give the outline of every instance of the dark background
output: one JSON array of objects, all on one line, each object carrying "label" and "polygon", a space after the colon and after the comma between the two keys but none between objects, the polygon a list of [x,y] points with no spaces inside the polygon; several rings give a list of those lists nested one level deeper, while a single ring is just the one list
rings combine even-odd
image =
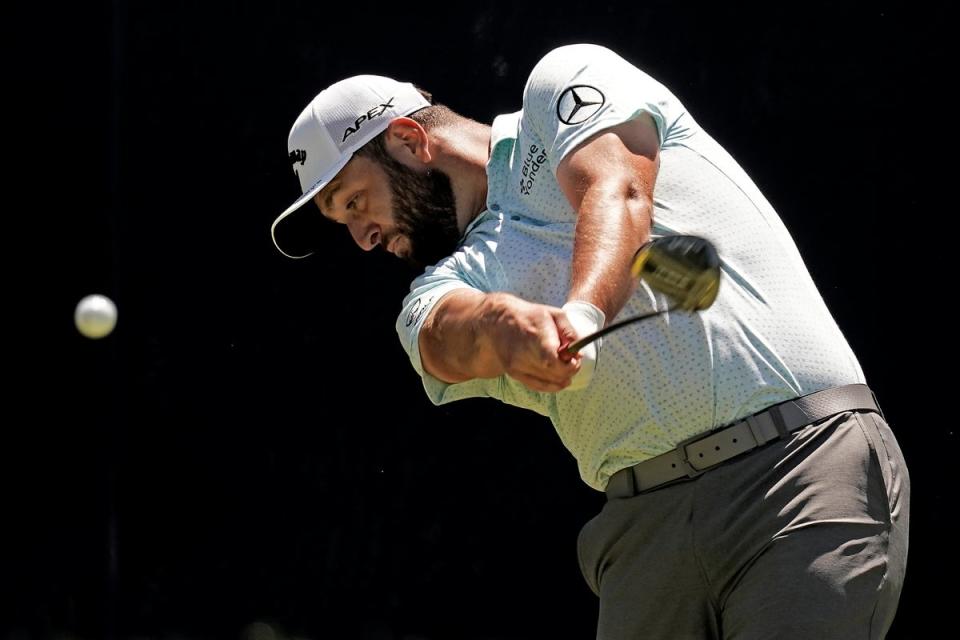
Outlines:
[{"label": "dark background", "polygon": [[[951,255],[946,226],[954,214],[933,178],[953,111],[935,95],[955,74],[946,72],[947,3],[880,3],[862,10],[819,1],[748,9],[603,1],[379,6],[362,3],[79,3],[72,8],[42,6],[11,16],[4,29],[22,45],[10,59],[8,138],[24,145],[8,175],[8,296],[8,417],[2,463],[4,555],[0,573],[0,631],[5,637],[495,639],[593,637],[598,604],[579,576],[574,543],[581,524],[599,509],[603,498],[580,482],[575,464],[545,419],[491,401],[473,400],[438,408],[430,405],[394,334],[393,322],[413,272],[386,255],[363,255],[343,232],[330,238],[325,256],[305,261],[286,261],[271,246],[268,225],[299,194],[286,157],[286,132],[301,109],[324,85],[356,73],[376,73],[413,81],[456,110],[483,122],[518,108],[527,72],[553,46],[579,41],[605,43],[669,86],[709,132],[737,158],[783,216],[838,323],[854,348],[911,465],[913,497],[910,564],[893,638],[920,637],[920,628],[942,629],[955,596],[954,521],[956,433],[941,376],[953,323],[933,311],[949,305],[942,277]],[[102,342],[83,339],[71,324],[75,302],[92,291],[109,294],[120,307],[118,329]]]}]

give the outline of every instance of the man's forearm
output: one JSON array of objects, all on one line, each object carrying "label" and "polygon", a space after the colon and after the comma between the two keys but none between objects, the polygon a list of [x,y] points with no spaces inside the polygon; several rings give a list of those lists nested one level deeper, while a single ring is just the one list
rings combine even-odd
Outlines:
[{"label": "man's forearm", "polygon": [[613,184],[585,193],[579,212],[574,245],[569,300],[582,300],[592,303],[604,312],[608,320],[612,320],[624,305],[632,292],[635,283],[628,275],[633,257],[641,245],[649,239],[652,203],[643,193],[627,184]]},{"label": "man's forearm", "polygon": [[565,389],[579,369],[579,359],[560,358],[560,346],[574,340],[576,333],[561,308],[526,301],[509,293],[499,292],[485,294],[474,290],[460,289],[447,294],[433,309],[418,334],[421,362],[425,371],[438,379],[452,383],[478,378],[492,378],[506,375],[535,391],[554,392]]},{"label": "man's forearm", "polygon": [[490,314],[495,313],[496,296],[503,294],[486,294],[472,290],[464,289],[453,291],[444,297],[428,316],[419,334],[419,348],[424,369],[434,377],[452,383],[478,378],[497,377],[503,373],[503,367],[489,343],[489,337],[484,327],[489,321]]}]

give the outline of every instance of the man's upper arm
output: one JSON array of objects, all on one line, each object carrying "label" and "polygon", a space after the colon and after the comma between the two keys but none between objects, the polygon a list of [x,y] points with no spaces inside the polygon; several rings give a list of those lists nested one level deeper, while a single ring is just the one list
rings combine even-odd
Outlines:
[{"label": "man's upper arm", "polygon": [[441,381],[450,384],[463,382],[472,378],[464,374],[461,369],[454,366],[458,355],[469,352],[472,341],[472,335],[465,345],[449,332],[443,330],[440,319],[444,316],[464,316],[477,306],[483,294],[473,289],[461,288],[447,291],[426,315],[419,334],[419,349],[421,366],[424,373],[431,375]]},{"label": "man's upper arm", "polygon": [[580,210],[583,197],[587,190],[604,182],[614,191],[611,195],[624,195],[630,198],[645,198],[652,202],[654,185],[659,163],[659,140],[656,125],[649,114],[643,113],[638,117],[595,134],[583,142],[563,158],[556,170],[558,184],[575,210]]},{"label": "man's upper arm", "polygon": [[409,293],[403,303],[403,308],[397,319],[395,327],[410,360],[416,371],[422,376],[426,373],[421,357],[419,335],[424,325],[437,306],[447,294],[460,289],[471,290],[470,285],[446,269],[436,269],[431,273],[427,273],[415,280]]}]

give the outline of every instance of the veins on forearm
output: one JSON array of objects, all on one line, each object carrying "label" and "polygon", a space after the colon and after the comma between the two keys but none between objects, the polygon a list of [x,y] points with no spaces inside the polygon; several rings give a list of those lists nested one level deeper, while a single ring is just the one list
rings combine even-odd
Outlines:
[{"label": "veins on forearm", "polygon": [[630,263],[637,250],[648,237],[653,203],[645,196],[642,186],[631,182],[616,189],[597,190],[584,194],[577,223],[569,298],[586,300],[601,308],[610,319],[619,311],[632,291],[633,282],[629,275]]}]

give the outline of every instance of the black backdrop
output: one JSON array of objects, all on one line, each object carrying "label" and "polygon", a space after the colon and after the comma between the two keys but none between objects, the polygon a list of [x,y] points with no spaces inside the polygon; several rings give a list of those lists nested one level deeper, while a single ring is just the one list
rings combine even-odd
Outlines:
[{"label": "black backdrop", "polygon": [[[0,628],[8,637],[185,638],[351,637],[385,639],[592,637],[598,607],[575,565],[575,537],[603,500],[579,481],[574,462],[544,419],[489,401],[473,400],[438,408],[429,404],[394,335],[393,322],[412,272],[385,255],[363,255],[343,233],[330,238],[322,258],[290,262],[273,251],[269,223],[299,192],[286,159],[286,135],[293,118],[323,85],[355,73],[379,73],[413,81],[458,111],[483,122],[518,108],[525,76],[539,57],[556,45],[585,40],[608,45],[671,87],[703,126],[739,160],[783,216],[840,326],[853,346],[911,465],[914,494],[910,567],[893,638],[919,637],[919,627],[940,624],[956,591],[953,553],[934,546],[952,532],[956,493],[949,457],[958,443],[935,376],[952,325],[930,313],[947,303],[936,275],[950,257],[932,175],[944,130],[934,88],[944,83],[946,6],[884,3],[857,10],[822,1],[754,11],[720,4],[699,8],[664,2],[564,2],[379,7],[362,3],[89,3],[70,9],[43,8],[6,26],[29,42],[13,63],[12,79],[34,88],[12,101],[35,121],[9,134],[27,142],[27,176],[11,174],[11,193],[28,186],[25,221],[35,236],[8,235],[11,250],[29,250],[9,278],[29,291],[42,314],[7,308],[22,329],[8,336],[13,361],[7,448],[4,456],[7,551],[3,566]],[[73,305],[91,291],[109,294],[121,310],[117,332],[103,341],[86,341],[72,327]]]}]

